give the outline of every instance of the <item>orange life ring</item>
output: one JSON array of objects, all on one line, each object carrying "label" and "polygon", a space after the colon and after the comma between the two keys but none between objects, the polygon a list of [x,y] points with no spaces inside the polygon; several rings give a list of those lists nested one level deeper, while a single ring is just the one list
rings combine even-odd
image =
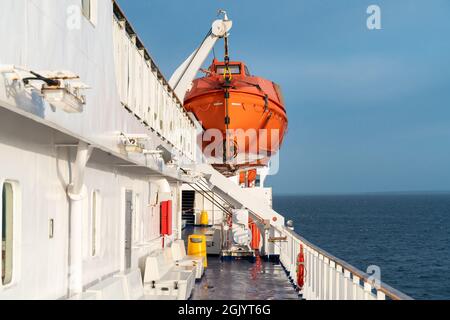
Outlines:
[{"label": "orange life ring", "polygon": [[303,246],[304,245],[300,244],[300,251],[297,257],[297,284],[300,289],[302,289],[304,285],[305,275],[305,263]]}]

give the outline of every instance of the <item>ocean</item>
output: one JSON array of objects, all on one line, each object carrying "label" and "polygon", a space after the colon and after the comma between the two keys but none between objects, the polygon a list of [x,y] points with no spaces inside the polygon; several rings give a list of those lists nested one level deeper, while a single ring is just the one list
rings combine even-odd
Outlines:
[{"label": "ocean", "polygon": [[338,195],[298,196],[274,196],[274,209],[293,221],[296,232],[319,247],[344,260],[363,271],[370,265],[380,266],[382,281],[416,299],[450,299],[450,194],[394,194]]}]

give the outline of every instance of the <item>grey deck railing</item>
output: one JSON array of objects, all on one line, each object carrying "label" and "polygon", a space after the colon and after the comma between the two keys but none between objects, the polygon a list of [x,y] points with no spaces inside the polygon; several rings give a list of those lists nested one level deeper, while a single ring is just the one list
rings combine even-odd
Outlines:
[{"label": "grey deck railing", "polygon": [[280,242],[280,260],[291,276],[296,286],[297,284],[297,260],[301,245],[303,247],[305,263],[304,261],[305,270],[304,285],[300,290],[306,300],[411,300],[412,298],[377,279],[360,270],[311,243],[293,231],[284,227],[281,231],[282,236],[286,237],[286,241]]}]

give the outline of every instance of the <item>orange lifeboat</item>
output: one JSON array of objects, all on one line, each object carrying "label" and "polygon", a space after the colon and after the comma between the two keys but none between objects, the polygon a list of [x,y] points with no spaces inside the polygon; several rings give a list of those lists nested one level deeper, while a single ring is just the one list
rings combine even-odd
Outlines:
[{"label": "orange lifeboat", "polygon": [[[288,122],[282,94],[279,86],[273,82],[260,77],[252,76],[244,63],[232,61],[225,63],[214,59],[208,70],[204,70],[206,76],[194,80],[192,88],[186,95],[184,104],[187,111],[193,112],[205,130],[203,138],[203,150],[207,158],[213,158],[217,160],[213,164],[217,169],[226,168],[242,169],[246,167],[265,166],[271,157],[279,150],[286,132]],[[215,134],[211,135],[209,129],[215,129]],[[212,143],[220,148],[211,148]]]}]

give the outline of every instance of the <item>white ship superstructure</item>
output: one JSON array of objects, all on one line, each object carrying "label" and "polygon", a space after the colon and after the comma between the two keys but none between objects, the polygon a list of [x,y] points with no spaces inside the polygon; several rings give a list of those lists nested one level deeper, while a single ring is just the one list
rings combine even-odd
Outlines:
[{"label": "white ship superstructure", "polygon": [[[248,239],[241,240],[249,226],[237,217],[250,216],[260,231],[259,255],[283,272],[284,281],[292,284],[292,294],[308,299],[404,299],[408,297],[325,252],[297,235],[271,207],[271,189],[261,187],[244,189],[234,180],[224,176],[204,161],[197,144],[197,137],[202,128],[194,116],[188,113],[116,2],[108,0],[1,0],[0,5],[0,176],[2,217],[0,221],[2,236],[0,299],[138,299],[186,299],[200,294],[194,280],[203,276],[203,259],[184,257],[186,234],[185,224],[190,215],[194,224],[201,224],[202,213],[208,212],[208,243],[220,256],[226,250],[231,258],[240,255],[239,245],[247,245]],[[298,283],[298,266],[307,270],[303,286]],[[227,216],[234,216],[234,229],[228,230]],[[215,273],[213,262],[209,273]]]}]

